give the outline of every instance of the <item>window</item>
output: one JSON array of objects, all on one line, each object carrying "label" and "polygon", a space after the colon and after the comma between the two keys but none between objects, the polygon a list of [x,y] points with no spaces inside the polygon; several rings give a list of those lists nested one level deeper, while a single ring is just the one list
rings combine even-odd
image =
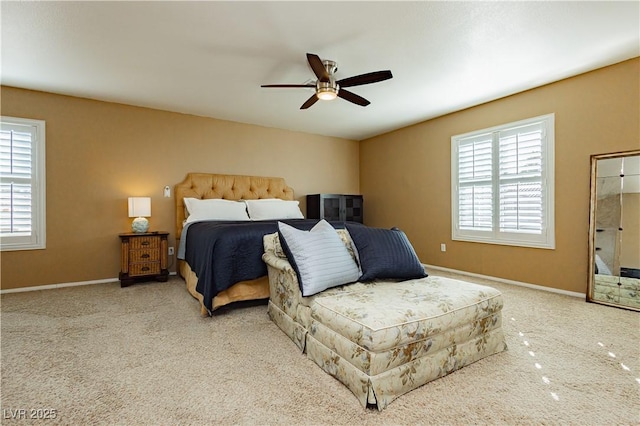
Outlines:
[{"label": "window", "polygon": [[25,119],[2,116],[0,120],[0,246],[3,251],[10,250],[45,249],[45,121]]},{"label": "window", "polygon": [[457,240],[553,249],[555,245],[554,226],[554,114],[543,116],[452,137],[452,239]]}]

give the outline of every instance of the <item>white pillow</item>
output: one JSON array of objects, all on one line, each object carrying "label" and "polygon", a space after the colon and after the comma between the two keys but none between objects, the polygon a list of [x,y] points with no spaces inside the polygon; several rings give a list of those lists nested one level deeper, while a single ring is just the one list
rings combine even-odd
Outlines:
[{"label": "white pillow", "polygon": [[344,243],[335,230],[327,221],[321,220],[309,231],[300,230],[279,221],[278,226],[281,236],[284,240],[284,249],[290,262],[297,273],[301,291],[303,296],[310,296],[329,288],[357,281],[360,275],[358,266],[348,251]]},{"label": "white pillow", "polygon": [[220,199],[206,199],[184,198],[184,202],[189,215],[184,223],[189,223],[197,221],[210,220],[224,220],[237,221],[250,220],[246,210],[246,205],[242,202]]},{"label": "white pillow", "polygon": [[287,219],[303,219],[304,217],[299,207],[299,201],[290,201],[278,199],[261,199],[259,200],[245,200],[249,215],[251,220],[264,220]]}]

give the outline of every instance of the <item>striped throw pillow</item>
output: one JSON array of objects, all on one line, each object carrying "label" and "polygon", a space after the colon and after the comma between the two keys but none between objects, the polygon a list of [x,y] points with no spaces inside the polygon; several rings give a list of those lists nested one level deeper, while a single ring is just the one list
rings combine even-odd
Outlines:
[{"label": "striped throw pillow", "polygon": [[360,274],[358,266],[348,251],[344,243],[335,230],[327,221],[321,220],[309,231],[300,230],[284,223],[278,222],[280,241],[289,261],[297,274],[300,287],[303,296],[310,296],[329,288],[357,281]]}]

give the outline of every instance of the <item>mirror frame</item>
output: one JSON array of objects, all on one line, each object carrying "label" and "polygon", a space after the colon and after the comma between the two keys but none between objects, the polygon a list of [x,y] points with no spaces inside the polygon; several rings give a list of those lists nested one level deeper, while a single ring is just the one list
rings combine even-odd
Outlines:
[{"label": "mirror frame", "polygon": [[593,298],[595,283],[595,247],[596,225],[596,211],[597,196],[596,192],[597,182],[597,164],[598,160],[633,156],[640,156],[640,150],[633,150],[623,152],[604,154],[595,154],[590,157],[591,164],[590,181],[589,235],[588,246],[589,253],[588,274],[588,284],[586,298],[587,302],[596,303],[640,312],[640,308],[618,304]]}]

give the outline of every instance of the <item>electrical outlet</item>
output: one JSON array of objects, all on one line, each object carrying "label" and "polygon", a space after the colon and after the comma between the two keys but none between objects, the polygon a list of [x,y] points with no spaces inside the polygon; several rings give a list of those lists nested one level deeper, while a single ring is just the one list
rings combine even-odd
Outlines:
[{"label": "electrical outlet", "polygon": [[169,198],[171,197],[171,193],[170,188],[169,186],[165,186],[164,189],[164,197]]},{"label": "electrical outlet", "polygon": [[174,256],[174,247],[168,247],[168,255],[172,256],[173,254]]},{"label": "electrical outlet", "polygon": [[446,252],[446,245],[445,243],[441,243],[441,248],[440,246],[441,252]]}]

